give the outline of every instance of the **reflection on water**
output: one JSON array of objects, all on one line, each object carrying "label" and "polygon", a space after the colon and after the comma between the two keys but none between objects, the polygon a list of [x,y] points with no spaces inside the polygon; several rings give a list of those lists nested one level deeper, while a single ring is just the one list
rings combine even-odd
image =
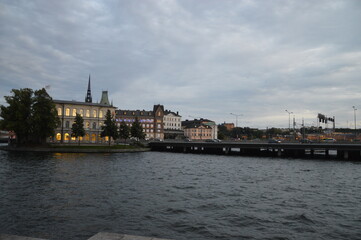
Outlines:
[{"label": "reflection on water", "polygon": [[98,232],[103,231],[177,239],[357,239],[361,234],[361,168],[360,163],[335,161],[199,155],[149,152],[145,153],[119,154],[77,154],[11,153],[0,151],[0,232],[5,233],[52,239],[86,239]]}]

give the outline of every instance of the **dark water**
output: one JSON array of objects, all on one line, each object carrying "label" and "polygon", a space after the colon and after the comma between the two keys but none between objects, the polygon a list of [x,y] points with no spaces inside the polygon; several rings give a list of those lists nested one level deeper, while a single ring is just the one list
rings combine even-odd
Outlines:
[{"label": "dark water", "polygon": [[0,232],[34,237],[54,239],[86,239],[100,231],[178,239],[355,239],[361,239],[361,163],[336,161],[222,156],[163,153],[154,152],[130,154],[55,154],[11,153],[0,151]]}]

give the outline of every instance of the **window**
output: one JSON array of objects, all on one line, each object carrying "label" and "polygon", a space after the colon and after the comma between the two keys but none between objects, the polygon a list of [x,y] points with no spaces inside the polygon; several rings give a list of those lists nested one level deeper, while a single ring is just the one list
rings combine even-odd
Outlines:
[{"label": "window", "polygon": [[73,109],[72,112],[72,116],[74,116],[75,118],[76,114],[76,109]]},{"label": "window", "polygon": [[83,109],[80,109],[80,113],[79,113],[83,118]]},{"label": "window", "polygon": [[61,135],[62,134],[58,133],[56,135],[56,140],[59,141],[61,140]]},{"label": "window", "polygon": [[64,115],[69,116],[70,116],[70,109],[68,108],[66,108],[66,114]]},{"label": "window", "polygon": [[96,122],[93,122],[92,128],[95,129],[96,129]]},{"label": "window", "polygon": [[103,111],[99,111],[99,118],[103,118]]},{"label": "window", "polygon": [[65,141],[69,141],[70,139],[70,135],[67,133],[65,133],[64,136]]},{"label": "window", "polygon": [[86,128],[89,129],[90,127],[90,122],[86,122]]},{"label": "window", "polygon": [[93,110],[93,116],[95,119],[97,115],[97,111],[95,110]]},{"label": "window", "polygon": [[62,110],[63,109],[59,108],[56,110],[58,111],[58,115],[61,116],[62,114]]},{"label": "window", "polygon": [[86,117],[90,117],[90,110],[86,110]]},{"label": "window", "polygon": [[65,128],[69,128],[70,125],[69,121],[66,121],[65,124]]}]

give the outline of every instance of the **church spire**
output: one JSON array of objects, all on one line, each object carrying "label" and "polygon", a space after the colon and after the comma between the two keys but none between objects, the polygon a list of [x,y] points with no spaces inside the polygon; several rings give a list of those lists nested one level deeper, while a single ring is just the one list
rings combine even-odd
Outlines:
[{"label": "church spire", "polygon": [[90,75],[89,73],[89,77],[88,86],[87,93],[85,98],[85,102],[90,103],[92,103],[91,89],[90,84]]}]

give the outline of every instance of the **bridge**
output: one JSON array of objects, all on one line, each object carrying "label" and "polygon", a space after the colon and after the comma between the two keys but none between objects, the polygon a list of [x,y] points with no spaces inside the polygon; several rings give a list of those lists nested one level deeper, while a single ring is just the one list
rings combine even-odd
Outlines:
[{"label": "bridge", "polygon": [[228,155],[253,156],[280,157],[303,158],[330,158],[350,160],[361,160],[361,144],[347,144],[325,143],[309,143],[305,144],[297,143],[276,143],[254,142],[193,142],[171,141],[166,141],[162,142],[150,142],[149,145],[152,151],[164,151],[184,153],[196,153]]}]

